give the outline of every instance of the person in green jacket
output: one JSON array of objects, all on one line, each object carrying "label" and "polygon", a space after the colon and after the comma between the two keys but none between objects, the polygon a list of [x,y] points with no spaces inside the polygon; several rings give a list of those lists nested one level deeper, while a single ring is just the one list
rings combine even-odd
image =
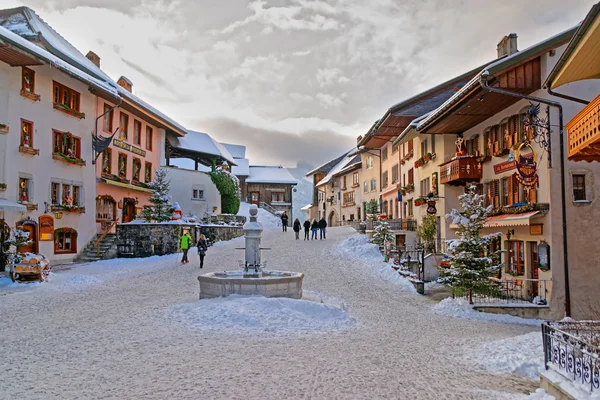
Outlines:
[{"label": "person in green jacket", "polygon": [[181,248],[183,252],[183,256],[181,261],[182,265],[189,262],[188,257],[188,252],[191,246],[192,246],[193,240],[188,231],[184,230],[182,236],[180,240],[180,248]]}]

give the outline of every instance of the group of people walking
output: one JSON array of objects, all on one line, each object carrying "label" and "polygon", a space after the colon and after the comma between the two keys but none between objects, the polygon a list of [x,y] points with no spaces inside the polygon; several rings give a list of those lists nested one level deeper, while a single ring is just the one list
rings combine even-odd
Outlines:
[{"label": "group of people walking", "polygon": [[[180,239],[180,248],[182,249],[183,255],[181,262],[183,264],[189,263],[188,256],[189,249],[193,246],[193,239],[188,230],[184,230],[182,237]],[[200,234],[199,239],[196,245],[198,249],[198,253],[200,260],[200,268],[203,268],[204,260],[206,253],[208,249],[208,245],[207,240],[204,234]]]},{"label": "group of people walking", "polygon": [[[307,218],[302,225],[300,221],[297,217],[293,223],[292,227],[295,234],[296,241],[299,240],[300,232],[304,227],[304,240],[317,240],[317,232],[319,232],[320,239],[326,239],[326,233],[327,223],[324,218],[318,221],[314,218],[311,223]],[[287,215],[285,211],[281,216],[281,219],[283,228],[283,232],[287,232],[287,229],[289,217]],[[311,236],[309,239],[309,233],[312,232]]]}]

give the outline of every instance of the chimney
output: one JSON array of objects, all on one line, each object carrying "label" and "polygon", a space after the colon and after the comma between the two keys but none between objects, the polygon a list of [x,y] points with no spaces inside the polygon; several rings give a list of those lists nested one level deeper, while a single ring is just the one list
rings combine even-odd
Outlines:
[{"label": "chimney", "polygon": [[86,54],[86,58],[87,58],[99,68],[100,68],[100,58],[97,54],[92,51],[90,51]]},{"label": "chimney", "polygon": [[124,76],[121,76],[117,82],[120,86],[124,88],[130,92],[132,92],[132,88],[133,84],[129,79]]},{"label": "chimney", "polygon": [[518,52],[517,45],[517,33],[511,33],[500,40],[497,46],[497,53],[498,59],[505,56],[509,56]]}]

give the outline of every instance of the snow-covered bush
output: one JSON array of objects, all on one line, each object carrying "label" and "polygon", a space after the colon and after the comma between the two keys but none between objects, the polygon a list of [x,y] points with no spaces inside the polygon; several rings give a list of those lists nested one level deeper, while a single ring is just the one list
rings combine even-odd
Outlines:
[{"label": "snow-covered bush", "polygon": [[450,267],[440,270],[444,282],[455,289],[464,290],[471,290],[478,292],[492,293],[494,289],[490,282],[490,276],[500,271],[501,264],[499,258],[499,252],[490,252],[490,242],[502,234],[498,233],[481,236],[481,231],[492,207],[483,207],[484,197],[476,193],[475,186],[471,186],[465,194],[458,196],[462,207],[462,211],[454,209],[445,217],[458,227],[457,233],[458,239],[448,240],[448,255]]}]

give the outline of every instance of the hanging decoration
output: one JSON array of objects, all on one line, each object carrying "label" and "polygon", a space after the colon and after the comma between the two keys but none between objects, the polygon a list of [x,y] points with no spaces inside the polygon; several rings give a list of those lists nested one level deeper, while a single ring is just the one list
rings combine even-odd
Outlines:
[{"label": "hanging decoration", "polygon": [[[537,156],[528,139],[524,139],[526,140],[520,144],[515,154],[517,171],[514,174],[515,178],[524,186],[527,193],[534,187],[539,187],[539,182],[537,172]],[[529,148],[532,152],[526,156],[522,154],[524,149],[525,148]]]},{"label": "hanging decoration", "polygon": [[551,147],[550,124],[550,109],[548,105],[546,108],[546,117],[542,119],[539,115],[540,111],[540,103],[536,104],[530,103],[530,106],[522,122],[522,136],[521,140],[527,140],[531,137],[534,143],[537,143],[543,151],[548,152],[548,166],[552,168]]}]

